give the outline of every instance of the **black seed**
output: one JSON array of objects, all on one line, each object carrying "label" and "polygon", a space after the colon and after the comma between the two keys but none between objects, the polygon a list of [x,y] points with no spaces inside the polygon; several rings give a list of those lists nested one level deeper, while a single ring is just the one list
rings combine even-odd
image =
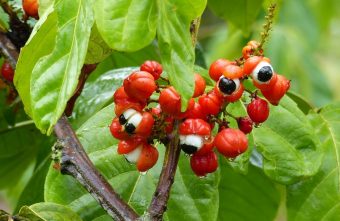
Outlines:
[{"label": "black seed", "polygon": [[132,134],[135,130],[136,129],[134,125],[130,123],[127,123],[125,126],[125,131],[130,134]]},{"label": "black seed", "polygon": [[123,125],[127,122],[127,120],[123,114],[122,113],[119,117],[119,122],[122,126]]},{"label": "black seed", "polygon": [[188,154],[192,154],[196,152],[197,151],[197,147],[190,145],[185,144],[181,144],[181,148],[184,152]]},{"label": "black seed", "polygon": [[221,78],[218,85],[219,89],[222,93],[230,95],[231,94],[236,90],[236,83],[232,80],[224,77],[222,78]]},{"label": "black seed", "polygon": [[268,81],[272,78],[273,72],[270,66],[265,66],[261,68],[258,73],[258,80],[262,82],[266,82]]}]

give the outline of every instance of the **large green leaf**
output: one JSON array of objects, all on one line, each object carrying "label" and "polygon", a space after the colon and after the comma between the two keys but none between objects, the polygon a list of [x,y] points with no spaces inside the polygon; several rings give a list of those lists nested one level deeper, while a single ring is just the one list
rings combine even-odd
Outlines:
[{"label": "large green leaf", "polygon": [[101,62],[106,58],[112,53],[112,49],[107,45],[98,31],[97,27],[98,26],[94,25],[91,32],[90,39],[88,47],[88,49],[85,61],[86,64],[93,64]]},{"label": "large green leaf", "polygon": [[43,132],[50,134],[54,125],[62,114],[66,106],[68,100],[73,94],[78,82],[78,78],[85,59],[86,54],[93,21],[93,14],[90,0],[76,0],[72,1],[60,0],[56,0],[54,6],[57,16],[57,32],[55,48],[52,53],[39,59],[35,65],[31,76],[30,87],[32,116],[38,128]]},{"label": "large green leaf", "polygon": [[217,0],[209,0],[208,4],[215,14],[224,19],[232,23],[237,28],[242,30],[245,35],[249,35],[252,25],[261,9],[263,0],[227,0],[223,1]]},{"label": "large green leaf", "polygon": [[254,131],[254,139],[257,149],[263,156],[263,165],[264,171],[269,177],[278,182],[286,184],[292,183],[313,175],[317,172],[321,164],[323,153],[320,143],[311,124],[309,122],[307,118],[292,100],[285,96],[281,101],[279,106],[272,107],[270,111],[270,118],[259,128]]},{"label": "large green leaf", "polygon": [[[113,106],[112,104],[95,115],[80,128],[77,133],[81,142],[95,165],[125,201],[132,205],[139,214],[143,214],[150,201],[157,183],[161,168],[164,152],[164,147],[159,145],[160,158],[156,166],[145,175],[141,174],[121,156],[116,153],[116,147],[117,141],[113,138],[109,131],[108,126],[113,118]],[[219,173],[212,174],[204,179],[197,178],[190,169],[189,159],[183,155],[180,161],[173,188],[171,193],[165,220],[179,220],[183,219],[190,220],[215,220],[218,209],[218,189]],[[62,175],[51,168],[48,174],[45,186],[45,200],[69,206],[85,220],[111,220],[95,200],[71,177]]]},{"label": "large green leaf", "polygon": [[29,206],[25,206],[20,209],[19,216],[25,218],[26,218],[31,221],[82,221],[82,220],[77,214],[67,207],[60,205],[52,203],[39,203]]},{"label": "large green leaf", "polygon": [[7,15],[1,6],[0,11],[0,30],[4,32],[6,32],[9,28],[9,18],[8,13]]},{"label": "large green leaf", "polygon": [[311,122],[315,127],[325,152],[325,156],[320,170],[317,175],[309,179],[300,182],[294,185],[289,186],[287,190],[287,198],[288,216],[289,220],[300,221],[318,221],[320,220],[331,221],[340,219],[340,135],[340,102],[323,107],[318,114],[312,112],[310,115]]},{"label": "large green leaf", "polygon": [[152,0],[122,0],[118,1],[114,0],[98,0],[94,5],[97,27],[103,38],[110,47],[116,50],[123,51],[136,51],[148,45],[154,39],[156,32],[156,1]]},{"label": "large green leaf", "polygon": [[194,78],[193,71],[195,59],[195,54],[192,39],[189,31],[191,21],[201,15],[206,5],[206,0],[168,0],[166,1],[158,1],[158,7],[159,13],[157,30],[160,50],[162,59],[162,63],[169,76],[170,82],[181,95],[182,107],[182,111],[186,109],[187,102],[192,96],[194,89]]},{"label": "large green leaf", "polygon": [[0,189],[6,188],[13,187],[21,180],[24,173],[28,170],[32,171],[36,160],[36,155],[38,152],[40,146],[45,137],[37,130],[35,128],[32,122],[23,122],[18,124],[12,128],[0,131],[0,178]]},{"label": "large green leaf", "polygon": [[15,72],[14,83],[24,105],[25,110],[28,115],[32,117],[30,86],[32,72],[35,65],[41,57],[45,56],[51,53],[54,47],[55,42],[55,38],[57,30],[56,23],[57,16],[56,13],[51,13],[46,17],[46,21],[44,23],[42,18],[38,22],[34,28],[32,32],[33,37],[32,37],[21,50]]},{"label": "large green leaf", "polygon": [[218,220],[223,221],[272,221],[277,213],[280,201],[280,195],[274,183],[264,175],[262,170],[254,166],[250,166],[247,175],[242,175],[235,172],[223,162],[220,166],[221,170],[221,178],[219,188],[219,198],[220,198]]}]

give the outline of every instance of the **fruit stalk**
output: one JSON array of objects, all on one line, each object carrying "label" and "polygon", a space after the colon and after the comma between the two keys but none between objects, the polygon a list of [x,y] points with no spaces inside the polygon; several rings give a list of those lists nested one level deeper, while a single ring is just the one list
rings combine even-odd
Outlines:
[{"label": "fruit stalk", "polygon": [[167,146],[163,165],[162,170],[157,187],[154,193],[152,200],[148,209],[148,215],[150,219],[155,221],[162,220],[163,215],[167,208],[167,203],[169,198],[170,192],[174,179],[181,150],[179,143],[179,139],[178,130],[179,121],[177,119],[174,124],[174,129],[170,136],[170,141]]}]

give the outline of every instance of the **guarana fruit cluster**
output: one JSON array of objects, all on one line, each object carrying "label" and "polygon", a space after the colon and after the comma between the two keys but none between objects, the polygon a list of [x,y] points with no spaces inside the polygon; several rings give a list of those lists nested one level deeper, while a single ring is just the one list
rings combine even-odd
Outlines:
[{"label": "guarana fruit cluster", "polygon": [[[147,61],[140,66],[140,70],[132,73],[124,80],[123,85],[114,94],[115,112],[116,116],[111,123],[110,130],[113,136],[120,140],[118,146],[118,153],[124,155],[127,161],[135,163],[139,171],[144,172],[154,166],[158,159],[158,151],[154,144],[156,142],[168,143],[170,137],[179,136],[179,143],[181,148],[190,158],[190,164],[193,171],[197,176],[204,176],[215,171],[218,166],[218,159],[214,148],[225,157],[232,159],[245,152],[249,146],[246,135],[252,131],[253,125],[258,125],[266,121],[269,115],[269,103],[276,106],[290,87],[290,81],[283,76],[275,73],[269,59],[261,55],[262,51],[258,49],[258,42],[251,41],[242,49],[243,57],[235,61],[231,61],[224,59],[219,59],[211,64],[208,75],[216,82],[212,90],[206,92],[206,82],[201,75],[195,74],[195,87],[193,95],[189,102],[185,112],[181,112],[181,96],[169,83],[168,79],[161,77],[162,71],[162,65],[155,61]],[[248,116],[235,117],[226,111],[226,106],[239,100],[245,94],[250,93],[251,101],[247,105]],[[226,117],[232,117],[238,122],[238,128],[230,128]],[[243,82],[250,80],[257,89],[253,92],[245,88]],[[219,132],[214,136],[212,132],[216,125]],[[261,93],[265,99],[258,97],[258,89]],[[174,125],[176,121],[178,125],[178,131]]]}]

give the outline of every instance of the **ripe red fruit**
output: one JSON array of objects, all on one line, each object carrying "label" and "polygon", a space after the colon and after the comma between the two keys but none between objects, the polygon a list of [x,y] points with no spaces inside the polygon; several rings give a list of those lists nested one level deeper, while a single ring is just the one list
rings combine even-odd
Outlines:
[{"label": "ripe red fruit", "polygon": [[246,75],[250,75],[256,67],[261,61],[264,61],[270,63],[270,59],[265,57],[259,56],[252,56],[254,57],[249,57],[245,62],[243,68],[243,74]]},{"label": "ripe red fruit", "polygon": [[180,125],[179,129],[180,139],[180,144],[183,151],[188,154],[192,154],[203,148],[206,138],[209,138],[211,133],[211,129],[209,123],[208,123],[201,119],[187,119]]},{"label": "ripe red fruit", "polygon": [[219,59],[212,63],[209,69],[209,74],[210,76],[213,80],[218,81],[221,76],[222,76],[224,69],[227,65],[231,64],[232,62],[226,59]]},{"label": "ripe red fruit", "polygon": [[136,71],[138,72],[134,72],[125,79],[123,85],[124,85],[124,89],[126,93],[129,97],[134,98],[141,102],[145,102],[152,94],[156,89],[157,87],[154,78],[150,73],[143,71]]},{"label": "ripe red fruit", "polygon": [[145,143],[143,146],[143,148],[140,156],[137,162],[137,168],[140,172],[144,172],[148,170],[153,167],[156,163],[158,159],[158,150],[153,146],[149,144]]},{"label": "ripe red fruit", "polygon": [[214,143],[217,149],[220,153],[226,157],[230,158],[234,158],[236,157],[247,150],[248,144],[247,138],[245,134],[241,131],[237,129],[227,128],[228,129],[224,129],[221,131],[216,135]]},{"label": "ripe red fruit", "polygon": [[151,113],[147,112],[144,112],[142,115],[142,119],[138,126],[136,128],[135,132],[136,134],[144,137],[148,137],[151,134],[153,125],[154,125],[154,119]]},{"label": "ripe red fruit", "polygon": [[[223,96],[224,101],[229,102],[234,102],[238,100],[242,97],[244,91],[244,87],[242,83],[241,84],[237,78],[236,80],[234,81],[239,83],[238,84],[235,89],[231,94],[226,94],[221,91],[219,87],[219,82],[215,85],[214,89],[215,93],[220,94],[222,96]],[[229,87],[229,86],[230,85],[226,86]]]},{"label": "ripe red fruit", "polygon": [[211,151],[204,155],[194,154],[193,155],[190,160],[190,164],[193,171],[197,176],[204,176],[208,173],[212,173],[212,172],[216,171],[216,170],[218,166],[218,160],[216,155],[215,152]]},{"label": "ripe red fruit", "polygon": [[39,0],[22,0],[22,3],[23,9],[28,16],[33,17],[37,19],[39,18],[38,11],[38,6],[39,8],[38,1]]},{"label": "ripe red fruit", "polygon": [[250,104],[248,104],[247,109],[247,111],[248,115],[253,122],[257,124],[260,123],[262,123],[267,120],[267,119],[269,115],[269,106],[267,101],[258,97],[256,97],[256,98],[252,100]]},{"label": "ripe red fruit", "polygon": [[205,139],[205,142],[202,148],[201,148],[194,154],[199,155],[205,155],[212,151],[214,147],[214,137],[210,137],[210,138],[207,142]]},{"label": "ripe red fruit", "polygon": [[184,115],[185,115],[185,118],[190,118],[201,119],[206,120],[207,119],[207,115],[203,110],[202,106],[198,103],[192,98],[189,101],[187,110],[186,111]]},{"label": "ripe red fruit", "polygon": [[203,112],[208,115],[216,115],[220,112],[223,102],[222,96],[218,95],[215,91],[211,91],[210,93],[204,94],[200,97],[198,102],[203,108]]},{"label": "ripe red fruit", "polygon": [[271,79],[266,83],[261,83],[263,84],[258,83],[257,81],[253,79],[253,82],[254,86],[262,91],[266,90],[270,90],[276,83],[278,78],[277,79],[277,74],[275,73],[273,73],[273,75]]},{"label": "ripe red fruit", "polygon": [[261,90],[262,93],[265,98],[273,105],[278,105],[278,104],[282,97],[283,97],[290,87],[290,81],[285,78],[285,77],[281,75],[277,75],[277,79],[274,85],[270,88],[266,90]]},{"label": "ripe red fruit", "polygon": [[131,138],[129,134],[125,132],[123,126],[119,123],[119,119],[117,117],[115,118],[114,118],[110,126],[110,131],[114,138],[121,140],[126,140]]},{"label": "ripe red fruit", "polygon": [[146,104],[145,102],[140,102],[137,100],[128,96],[125,92],[124,87],[120,87],[115,91],[113,99],[114,99],[115,107],[115,112],[116,116],[120,116],[122,113],[128,109],[134,109],[139,112],[142,112],[143,108],[147,105]]},{"label": "ripe red fruit", "polygon": [[171,86],[161,91],[159,98],[159,103],[161,107],[162,111],[168,114],[175,116],[177,116],[181,114],[181,98],[180,96],[174,88],[174,87]]},{"label": "ripe red fruit", "polygon": [[134,150],[145,141],[142,137],[134,136],[136,137],[133,137],[129,140],[121,140],[119,141],[117,150],[118,154],[127,154]]},{"label": "ripe red fruit", "polygon": [[242,68],[237,65],[231,64],[227,65],[226,65],[223,70],[223,74],[226,78],[233,79],[237,79],[242,78],[243,74],[243,72]]},{"label": "ripe red fruit", "polygon": [[13,82],[14,75],[14,71],[10,64],[6,61],[4,61],[3,66],[2,64],[1,71],[2,75],[4,78],[5,79],[10,82]]},{"label": "ripe red fruit", "polygon": [[237,119],[238,126],[241,131],[246,134],[250,133],[252,130],[253,125],[253,121],[248,117],[241,117]]},{"label": "ripe red fruit", "polygon": [[158,80],[160,77],[163,71],[162,65],[155,61],[147,60],[140,66],[140,70],[143,71],[150,73],[154,78],[156,80]]},{"label": "ripe red fruit", "polygon": [[206,83],[202,76],[198,74],[195,74],[195,87],[194,91],[193,98],[195,98],[203,94],[205,90],[206,84]]}]

